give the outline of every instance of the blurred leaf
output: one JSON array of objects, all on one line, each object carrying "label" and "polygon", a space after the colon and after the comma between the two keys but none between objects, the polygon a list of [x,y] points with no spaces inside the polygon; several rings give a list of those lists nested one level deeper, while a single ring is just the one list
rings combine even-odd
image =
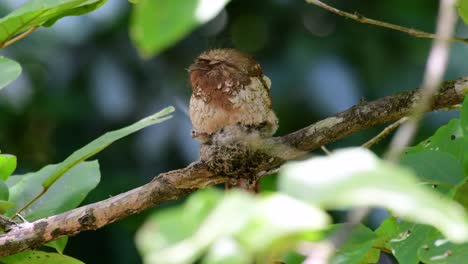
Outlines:
[{"label": "blurred leaf", "polygon": [[44,22],[43,26],[48,27],[52,26],[58,20],[64,17],[69,16],[77,16],[89,13],[97,9],[107,2],[107,0],[87,0],[86,2],[80,5],[70,9],[66,9],[62,11],[57,13],[54,18],[50,19],[45,23]]},{"label": "blurred leaf", "polygon": [[[2,56],[0,56],[0,90],[17,78],[20,74],[22,70],[21,66],[15,61],[6,58]],[[0,32],[2,32],[1,29]]]},{"label": "blurred leaf", "polygon": [[136,236],[136,244],[140,253],[144,256],[160,250],[191,236],[219,201],[222,196],[221,192],[214,189],[206,189],[197,192],[189,197],[184,206],[178,207],[174,207],[158,211],[146,220],[145,224],[141,227]]},{"label": "blurred leaf", "polygon": [[41,184],[45,188],[50,186],[72,167],[96,154],[114,142],[118,140],[142,129],[148,126],[166,121],[173,116],[167,116],[175,110],[172,106],[164,109],[157,113],[147,117],[131,125],[115,131],[108,132],[79,149],[66,158],[64,161],[54,166],[52,171],[50,171],[50,176]]},{"label": "blurred leaf", "polygon": [[240,231],[249,221],[256,204],[254,197],[250,194],[239,191],[233,191],[228,193],[220,200],[218,204],[206,218],[203,223],[199,226],[197,231],[190,237],[166,248],[159,251],[152,252],[144,257],[145,263],[194,263],[211,244],[217,240],[224,237],[228,237]]},{"label": "blurred leaf", "polygon": [[63,252],[66,246],[68,241],[68,237],[66,236],[49,242],[44,245],[45,246],[47,246],[56,249],[58,253],[63,254]]},{"label": "blurred leaf", "polygon": [[430,150],[426,150],[420,152],[406,155],[400,160],[400,164],[407,166],[413,169],[422,182],[432,186],[442,193],[447,193],[453,189],[458,185],[464,182],[464,176],[462,164],[453,155],[443,152]]},{"label": "blurred leaf", "polygon": [[0,261],[5,264],[45,264],[43,263],[52,264],[85,264],[78,260],[71,257],[60,254],[33,250],[29,250],[12,255],[4,257],[0,257]]},{"label": "blurred leaf", "polygon": [[147,57],[155,55],[176,42],[182,38],[199,25],[204,23],[212,19],[222,10],[229,0],[161,0],[157,1],[151,0],[140,0],[133,7],[130,31],[133,41],[143,56]]},{"label": "blurred leaf", "polygon": [[49,26],[56,22],[59,19],[65,16],[76,15],[80,15],[93,10],[97,8],[107,1],[105,0],[32,0],[15,10],[6,16],[0,19],[0,39],[0,43],[4,42],[10,39],[14,36],[22,32],[26,31],[35,26]]},{"label": "blurred leaf", "polygon": [[9,191],[8,187],[5,183],[5,182],[0,180],[0,200],[8,201],[9,197]]},{"label": "blurred leaf", "polygon": [[[264,253],[272,247],[279,248],[273,251],[281,256],[279,249],[286,250],[292,242],[294,247],[294,235],[302,236],[304,232],[310,231],[309,237],[314,236],[313,232],[324,228],[330,221],[329,217],[320,209],[311,206],[303,202],[281,194],[272,194],[260,199],[253,212],[249,223],[235,236],[251,251]],[[320,233],[315,235],[316,238],[321,238]]]},{"label": "blurred leaf", "polygon": [[[140,230],[137,235],[137,244],[145,263],[193,263],[206,254],[205,263],[224,263],[227,259],[239,261],[234,263],[250,263],[254,255],[260,256],[261,261],[277,254],[279,258],[284,250],[294,245],[306,234],[309,238],[314,236],[314,232],[324,228],[329,222],[328,216],[322,211],[304,203],[280,194],[270,195],[266,197],[252,196],[251,194],[239,191],[231,191],[222,196],[217,191],[215,196],[210,193],[193,194],[188,203],[181,207],[167,209],[150,218]],[[196,212],[202,207],[202,215]],[[320,237],[317,233],[314,237]]]},{"label": "blurred leaf", "polygon": [[307,161],[292,163],[284,167],[280,174],[279,189],[290,195],[327,209],[343,209],[355,207],[370,207],[374,206],[387,208],[400,216],[412,221],[435,226],[440,230],[451,240],[457,242],[463,242],[468,240],[468,216],[460,205],[421,185],[413,173],[405,169],[384,162],[367,149],[355,148],[336,151],[331,156],[313,158]]},{"label": "blurred leaf", "polygon": [[[21,214],[30,221],[64,212],[72,209],[78,206],[84,199],[88,193],[96,187],[100,180],[100,176],[99,165],[97,161],[92,161],[88,162],[82,162],[65,173],[63,177],[58,180],[46,193]],[[36,172],[20,175],[14,175],[6,182],[10,187],[10,201],[18,204],[7,212],[7,215],[12,216],[18,208],[31,199],[40,192],[42,188],[40,184],[46,179],[51,172],[56,170],[59,165],[49,165]]]},{"label": "blurred leaf", "polygon": [[254,263],[252,258],[247,250],[241,247],[238,242],[231,238],[221,238],[218,242],[212,245],[212,246],[204,258],[202,262],[204,264],[247,264]]},{"label": "blurred leaf", "polygon": [[0,214],[3,214],[4,213],[11,208],[15,206],[15,203],[10,202],[5,200],[0,200]]},{"label": "blurred leaf", "polygon": [[462,18],[466,25],[467,24],[468,26],[468,1],[466,0],[458,0],[457,3],[457,7],[459,16]]}]

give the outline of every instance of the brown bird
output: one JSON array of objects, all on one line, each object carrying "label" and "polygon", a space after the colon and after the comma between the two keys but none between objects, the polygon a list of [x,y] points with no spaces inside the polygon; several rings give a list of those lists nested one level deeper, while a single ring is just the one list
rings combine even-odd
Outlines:
[{"label": "brown bird", "polygon": [[[204,52],[196,58],[193,64],[188,68],[192,90],[189,109],[191,121],[193,126],[192,136],[203,144],[216,144],[215,139],[221,135],[225,138],[232,137],[242,140],[242,136],[251,135],[257,135],[262,138],[271,137],[276,131],[278,127],[278,120],[272,109],[272,102],[270,94],[271,81],[263,72],[259,64],[249,55],[234,49],[212,49]],[[231,131],[243,131],[244,135],[237,133]]]}]

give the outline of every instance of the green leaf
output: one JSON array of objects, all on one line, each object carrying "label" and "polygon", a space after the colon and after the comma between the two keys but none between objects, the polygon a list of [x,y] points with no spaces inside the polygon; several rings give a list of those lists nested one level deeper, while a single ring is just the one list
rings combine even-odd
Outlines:
[{"label": "green leaf", "polygon": [[426,240],[424,245],[418,249],[418,255],[421,262],[428,264],[454,264],[465,263],[468,258],[468,243],[460,244],[455,244],[451,243],[445,239],[439,234],[434,233],[430,238]]},{"label": "green leaf", "polygon": [[0,154],[0,180],[5,181],[6,181],[16,168],[17,164],[17,161],[16,156],[11,155],[7,154]]},{"label": "green leaf", "polygon": [[432,236],[436,231],[435,229],[429,226],[411,223],[404,221],[398,224],[398,235],[390,241],[390,245],[394,254],[397,259],[399,263],[412,264],[418,264],[420,259],[419,260],[418,252],[419,248],[425,247],[428,237]]},{"label": "green leaf", "polygon": [[182,38],[199,25],[204,23],[215,17],[230,0],[219,0],[215,1],[205,0],[140,0],[133,6],[132,19],[130,29],[132,39],[142,55],[146,57],[152,56],[160,52]]},{"label": "green leaf", "polygon": [[[99,165],[97,161],[92,161],[88,162],[82,162],[65,173],[45,194],[23,212],[22,215],[30,221],[64,212],[72,209],[78,206],[84,199],[88,193],[96,187],[100,180]],[[7,182],[10,187],[10,201],[18,205],[8,211],[7,215],[11,216],[15,213],[17,209],[31,199],[40,192],[42,188],[40,184],[54,171],[61,165],[49,165],[36,172],[22,175],[13,175]]]},{"label": "green leaf", "polygon": [[448,153],[452,155],[458,160],[463,160],[464,153],[463,144],[464,140],[464,136],[462,130],[460,126],[460,120],[456,119],[451,119],[448,124],[441,127],[430,137],[427,139],[422,141],[417,145],[413,147],[408,148],[406,152],[408,154],[418,153],[424,151],[429,150],[443,152]]},{"label": "green leaf", "polygon": [[105,134],[89,143],[73,153],[62,162],[56,165],[50,175],[42,184],[43,188],[48,188],[50,186],[72,167],[96,154],[114,142],[118,140],[142,129],[148,126],[166,121],[173,116],[167,116],[175,110],[172,106],[164,109],[157,113],[143,119],[131,125],[115,131],[105,133]]},{"label": "green leaf", "polygon": [[373,241],[377,236],[370,229],[361,224],[354,226],[347,224],[338,224],[333,227],[334,233],[340,232],[342,228],[351,228],[351,232],[349,234],[345,243],[338,248],[330,263],[335,264],[356,264],[361,263],[368,258],[368,254],[372,251]]},{"label": "green leaf", "polygon": [[76,15],[80,15],[91,11],[97,8],[106,2],[106,0],[32,0],[20,7],[1,19],[0,20],[0,43],[4,42],[16,35],[20,33],[28,30],[36,26],[50,26],[59,19],[65,16]]},{"label": "green leaf", "polygon": [[11,208],[13,208],[15,205],[16,204],[5,200],[0,200],[0,214],[4,214],[5,212]]},{"label": "green leaf", "polygon": [[30,250],[30,251],[21,252],[16,254],[4,257],[0,257],[0,261],[5,264],[45,264],[43,263],[52,264],[85,264],[78,260],[68,256],[56,253],[54,253],[39,251],[34,250],[34,251]]},{"label": "green leaf", "polygon": [[326,209],[345,209],[355,207],[383,207],[391,210],[398,215],[408,220],[420,223],[432,225],[441,230],[448,239],[457,242],[468,241],[468,217],[465,211],[459,204],[420,184],[416,177],[411,171],[382,161],[369,150],[361,148],[352,148],[338,151],[329,156],[313,158],[307,161],[292,163],[284,167],[280,174],[279,185],[280,189],[291,196],[299,198]]},{"label": "green leaf", "polygon": [[463,167],[460,161],[456,159],[453,155],[443,152],[430,150],[426,150],[416,153],[410,154],[403,156],[399,163],[402,165],[407,166],[413,169],[422,182],[434,188],[442,193],[447,193],[453,189],[458,185],[464,182],[464,176]]},{"label": "green leaf", "polygon": [[56,249],[58,253],[63,254],[63,252],[66,246],[68,241],[68,237],[66,236],[49,242],[44,245],[55,249]]},{"label": "green leaf", "polygon": [[9,197],[9,191],[8,187],[5,183],[4,181],[0,181],[0,200],[8,201]]},{"label": "green leaf", "polygon": [[9,59],[2,56],[0,56],[0,90],[17,78],[20,74],[22,70],[21,66],[15,61]]},{"label": "green leaf", "polygon": [[467,24],[468,26],[468,1],[466,0],[458,0],[457,3],[457,8],[459,16],[462,18],[466,25]]},{"label": "green leaf", "polygon": [[458,202],[466,209],[468,209],[468,182],[464,182],[455,188],[454,200]]},{"label": "green leaf", "polygon": [[389,249],[391,248],[390,243],[391,239],[392,239],[398,236],[399,232],[399,223],[398,223],[396,218],[391,216],[391,217],[386,218],[375,231],[375,233],[378,237],[377,238],[374,242],[374,246],[378,248],[385,249]]}]

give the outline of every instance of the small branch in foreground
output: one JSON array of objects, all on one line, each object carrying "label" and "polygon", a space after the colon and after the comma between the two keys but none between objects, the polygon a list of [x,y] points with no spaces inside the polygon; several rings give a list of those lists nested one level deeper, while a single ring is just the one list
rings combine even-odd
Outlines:
[{"label": "small branch in foreground", "polygon": [[[0,256],[10,255],[22,251],[38,247],[50,241],[65,236],[71,236],[87,230],[94,230],[167,201],[179,199],[200,188],[225,182],[226,178],[220,177],[204,162],[196,162],[185,168],[163,173],[153,179],[150,183],[108,199],[74,209],[70,211],[31,222],[19,224],[10,231],[0,236]],[[419,97],[419,90],[413,90],[358,105],[295,132],[282,137],[267,139],[262,144],[264,155],[260,155],[251,171],[262,175],[269,172],[289,160],[297,158],[312,150],[331,143],[368,128],[402,118],[410,113],[412,107]],[[443,84],[440,90],[435,96],[431,106],[432,110],[446,108],[462,102],[465,95],[468,91],[468,76],[452,81],[448,81]],[[241,164],[251,162],[247,156],[242,160],[232,160],[232,164]]]},{"label": "small branch in foreground", "polygon": [[[434,34],[414,29],[408,28],[394,24],[368,18],[361,15],[356,12],[354,14],[343,11],[328,5],[318,0],[306,0],[307,3],[315,5],[320,7],[337,15],[352,19],[361,23],[373,25],[390,29],[402,32],[417,38],[436,39],[438,38],[436,34]],[[456,37],[452,37],[448,39],[451,42],[457,42],[461,43],[468,44],[468,39]]]},{"label": "small branch in foreground", "polygon": [[433,95],[436,93],[442,81],[448,62],[449,53],[450,47],[449,42],[455,28],[455,24],[457,19],[456,15],[455,6],[456,0],[441,0],[440,3],[436,34],[437,38],[435,39],[428,58],[421,89],[420,98],[416,103],[410,117],[409,121],[402,125],[391,141],[389,150],[386,156],[388,160],[396,162],[404,150],[410,143],[413,139],[417,131],[424,112],[429,109]]},{"label": "small branch in foreground", "polygon": [[379,134],[372,138],[361,146],[365,148],[369,148],[371,147],[375,144],[381,141],[384,137],[388,136],[391,132],[398,128],[401,124],[405,123],[408,119],[407,117],[404,117],[384,128]]}]

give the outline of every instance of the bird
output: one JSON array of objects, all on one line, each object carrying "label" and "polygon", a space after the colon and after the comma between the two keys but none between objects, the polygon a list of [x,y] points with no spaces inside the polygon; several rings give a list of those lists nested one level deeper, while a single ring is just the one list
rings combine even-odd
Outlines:
[{"label": "bird", "polygon": [[[192,92],[189,107],[189,114],[193,128],[191,136],[202,144],[221,144],[226,141],[241,140],[245,137],[252,137],[267,138],[273,136],[278,128],[278,119],[272,108],[272,100],[270,91],[271,81],[263,72],[261,67],[251,55],[235,49],[224,48],[208,50],[200,54],[188,68],[189,76]],[[236,181],[227,188],[246,185],[241,181]]]}]

